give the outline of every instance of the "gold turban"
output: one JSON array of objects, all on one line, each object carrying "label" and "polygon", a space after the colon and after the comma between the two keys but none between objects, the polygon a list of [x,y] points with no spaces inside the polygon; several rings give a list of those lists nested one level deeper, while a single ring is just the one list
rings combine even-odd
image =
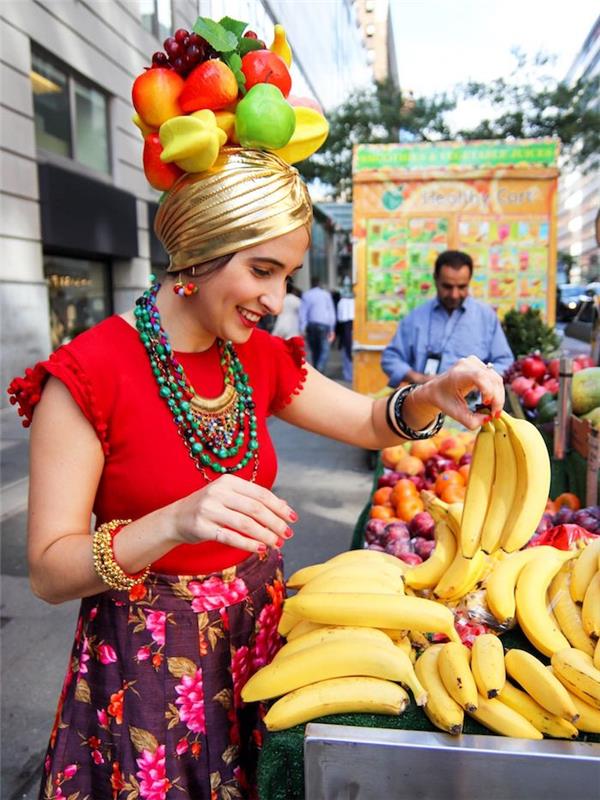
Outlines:
[{"label": "gold turban", "polygon": [[175,272],[224,255],[231,254],[285,234],[303,226],[310,226],[312,219],[312,208],[308,191],[297,170],[270,152],[239,148],[223,148],[214,165],[204,172],[185,174],[178,179],[163,201],[155,218],[154,226],[156,234],[170,256],[169,272]]}]

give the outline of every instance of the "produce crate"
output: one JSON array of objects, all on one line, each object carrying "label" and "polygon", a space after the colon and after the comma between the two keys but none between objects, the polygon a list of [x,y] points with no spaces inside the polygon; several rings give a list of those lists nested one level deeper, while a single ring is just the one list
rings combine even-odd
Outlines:
[{"label": "produce crate", "polygon": [[592,430],[592,424],[587,420],[581,419],[571,414],[570,421],[570,443],[571,449],[577,452],[586,460],[589,455],[589,446],[590,434]]}]

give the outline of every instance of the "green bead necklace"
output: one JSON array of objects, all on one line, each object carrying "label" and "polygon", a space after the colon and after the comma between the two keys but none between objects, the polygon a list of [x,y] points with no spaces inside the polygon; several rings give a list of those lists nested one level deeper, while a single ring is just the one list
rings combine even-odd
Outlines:
[{"label": "green bead necklace", "polygon": [[[189,381],[182,366],[174,354],[165,331],[162,327],[156,299],[160,285],[152,275],[152,284],[136,302],[134,313],[140,339],[148,354],[152,371],[157,383],[159,396],[164,400],[193,461],[207,482],[211,480],[207,470],[217,474],[233,474],[243,469],[253,460],[251,481],[255,481],[259,463],[257,423],[253,393],[244,369],[231,342],[219,340],[220,362],[223,369],[225,388],[220,397],[211,399],[199,397]],[[236,462],[225,465],[222,461],[235,458]]]}]

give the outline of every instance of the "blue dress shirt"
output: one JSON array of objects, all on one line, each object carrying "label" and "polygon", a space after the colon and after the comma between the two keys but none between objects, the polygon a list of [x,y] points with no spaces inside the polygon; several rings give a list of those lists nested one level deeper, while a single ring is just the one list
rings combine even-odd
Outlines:
[{"label": "blue dress shirt", "polygon": [[450,314],[437,298],[429,300],[402,319],[391,342],[383,352],[381,360],[382,369],[388,376],[390,386],[395,387],[403,380],[410,369],[420,372],[424,370],[428,354],[439,354],[441,358],[438,373],[448,370],[458,359],[471,355],[477,356],[485,363],[491,363],[498,372],[502,373],[515,360],[497,316],[491,307],[468,296],[461,307]]},{"label": "blue dress shirt", "polygon": [[336,313],[331,294],[327,291],[319,287],[313,287],[303,293],[301,303],[299,314],[299,321],[300,331],[304,333],[308,323],[315,323],[324,325],[328,327],[330,332],[334,331],[336,323]]}]

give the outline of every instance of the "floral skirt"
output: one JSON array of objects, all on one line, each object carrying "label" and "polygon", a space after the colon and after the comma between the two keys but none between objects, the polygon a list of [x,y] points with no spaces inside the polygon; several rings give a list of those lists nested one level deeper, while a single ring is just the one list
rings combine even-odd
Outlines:
[{"label": "floral skirt", "polygon": [[262,738],[262,705],[243,703],[240,696],[243,685],[256,670],[270,662],[281,645],[277,630],[284,594],[281,554],[275,549],[262,558],[252,555],[239,566],[207,576],[172,576],[151,574],[145,583],[128,592],[110,591],[82,600],[71,659],[59,701],[46,759],[40,799],[115,800],[190,798],[197,800],[230,800],[255,797],[255,769]]}]

